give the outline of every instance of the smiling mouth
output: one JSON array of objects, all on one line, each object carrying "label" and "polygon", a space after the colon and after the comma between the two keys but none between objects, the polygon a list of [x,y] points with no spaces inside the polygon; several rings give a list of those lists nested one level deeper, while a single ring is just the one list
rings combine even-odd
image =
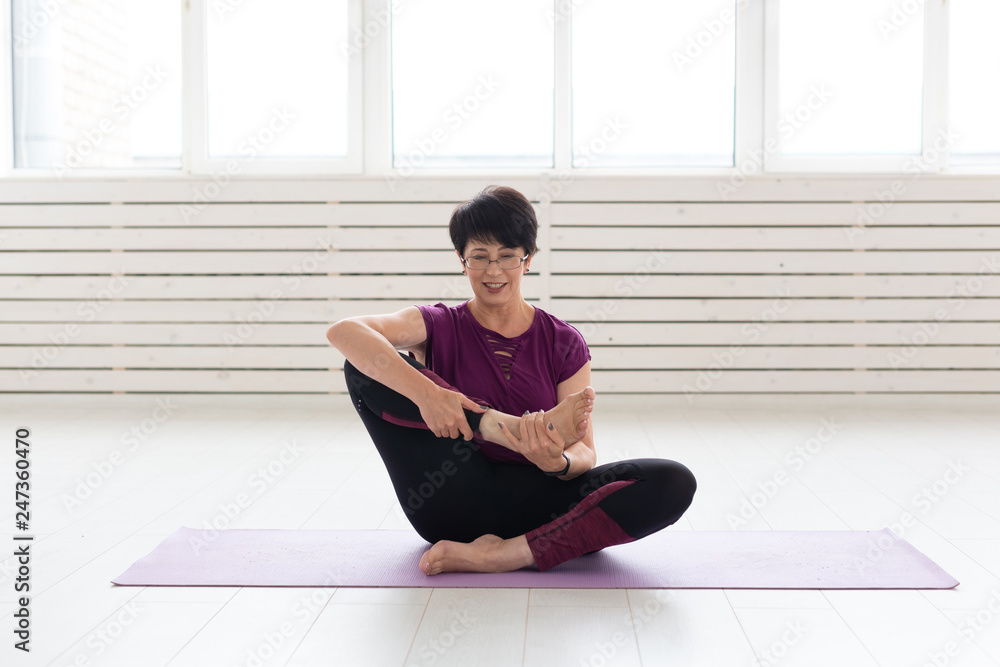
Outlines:
[{"label": "smiling mouth", "polygon": [[502,287],[507,284],[505,283],[482,283],[485,285],[489,288],[492,289],[497,289]]}]

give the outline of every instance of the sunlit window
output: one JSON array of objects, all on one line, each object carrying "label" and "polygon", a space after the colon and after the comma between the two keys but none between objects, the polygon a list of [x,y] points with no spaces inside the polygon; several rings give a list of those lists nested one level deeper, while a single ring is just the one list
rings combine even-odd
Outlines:
[{"label": "sunlit window", "polygon": [[[179,2],[175,0],[11,0],[12,142],[14,168],[54,170],[189,168],[202,175],[235,158],[260,160],[247,173],[405,173],[431,168],[615,169],[733,167],[736,146],[761,157],[761,171],[901,169],[940,144],[924,145],[944,117],[951,165],[1000,165],[1000,43],[991,32],[1000,22],[998,0],[951,0],[941,6],[895,0],[802,0],[671,2],[656,0],[279,0]],[[947,73],[936,47],[947,43]],[[948,21],[925,25],[925,13]]]},{"label": "sunlit window", "polygon": [[181,6],[174,0],[67,0],[53,3],[39,0],[14,0],[12,7],[13,31],[13,75],[14,167],[52,169],[60,173],[81,168],[179,167],[181,163]]},{"label": "sunlit window", "polygon": [[256,2],[208,3],[207,46],[208,151],[210,157],[236,156],[245,158],[266,157],[301,158],[346,157],[348,133],[348,56],[351,47],[346,0],[272,0]]},{"label": "sunlit window", "polygon": [[506,0],[502,2],[471,2],[467,0],[401,0],[393,17],[392,42],[392,93],[393,167],[404,170],[418,167],[479,166],[545,167],[553,165],[554,26],[552,0]]},{"label": "sunlit window", "polygon": [[893,155],[918,154],[922,148],[923,10],[898,16],[898,0],[781,0],[779,7],[778,127],[771,128],[781,143],[783,155]]},{"label": "sunlit window", "polygon": [[995,33],[1000,21],[1000,4],[994,0],[951,0],[949,21],[950,35],[949,73],[950,125],[953,134],[952,161],[957,164],[1000,163],[1000,46]]},{"label": "sunlit window", "polygon": [[659,0],[592,0],[572,8],[573,165],[577,167],[606,166],[728,166],[733,163],[734,119],[736,4],[734,0],[691,3],[663,2]]}]

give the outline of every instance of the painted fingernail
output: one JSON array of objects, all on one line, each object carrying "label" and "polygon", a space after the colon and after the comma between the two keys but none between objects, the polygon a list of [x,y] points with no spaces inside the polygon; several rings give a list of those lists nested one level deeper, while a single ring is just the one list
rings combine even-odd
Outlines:
[{"label": "painted fingernail", "polygon": [[553,425],[550,421],[548,424],[548,428],[549,430],[553,430]]},{"label": "painted fingernail", "polygon": [[529,410],[525,410],[525,413],[524,411],[523,416],[526,415],[530,414],[530,411]]}]

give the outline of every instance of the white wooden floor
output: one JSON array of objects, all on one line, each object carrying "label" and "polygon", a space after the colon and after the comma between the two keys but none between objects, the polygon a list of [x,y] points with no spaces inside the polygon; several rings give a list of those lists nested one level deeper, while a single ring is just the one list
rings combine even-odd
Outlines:
[{"label": "white wooden floor", "polygon": [[[178,588],[114,587],[108,581],[181,526],[407,529],[383,467],[346,396],[4,396],[0,423],[7,452],[2,458],[0,555],[14,550],[14,428],[31,428],[32,473],[31,654],[13,650],[14,558],[0,561],[1,665],[111,666],[452,665],[594,666],[864,665],[1000,665],[1000,411],[985,397],[707,397],[693,407],[682,399],[598,396],[595,429],[601,461],[657,455],[683,461],[698,477],[699,490],[687,515],[669,530],[877,529],[915,517],[903,536],[963,582],[952,591],[852,591]],[[156,411],[158,398],[172,413]]]}]

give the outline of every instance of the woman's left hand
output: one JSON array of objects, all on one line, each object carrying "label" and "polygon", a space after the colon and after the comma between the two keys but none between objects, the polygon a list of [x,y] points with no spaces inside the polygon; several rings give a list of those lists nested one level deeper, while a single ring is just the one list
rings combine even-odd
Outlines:
[{"label": "woman's left hand", "polygon": [[550,472],[556,472],[565,469],[565,459],[562,454],[567,444],[555,428],[549,428],[544,419],[544,413],[540,411],[533,413],[528,413],[522,416],[520,422],[520,439],[516,438],[505,425],[501,422],[503,432],[514,448],[543,471]]}]

